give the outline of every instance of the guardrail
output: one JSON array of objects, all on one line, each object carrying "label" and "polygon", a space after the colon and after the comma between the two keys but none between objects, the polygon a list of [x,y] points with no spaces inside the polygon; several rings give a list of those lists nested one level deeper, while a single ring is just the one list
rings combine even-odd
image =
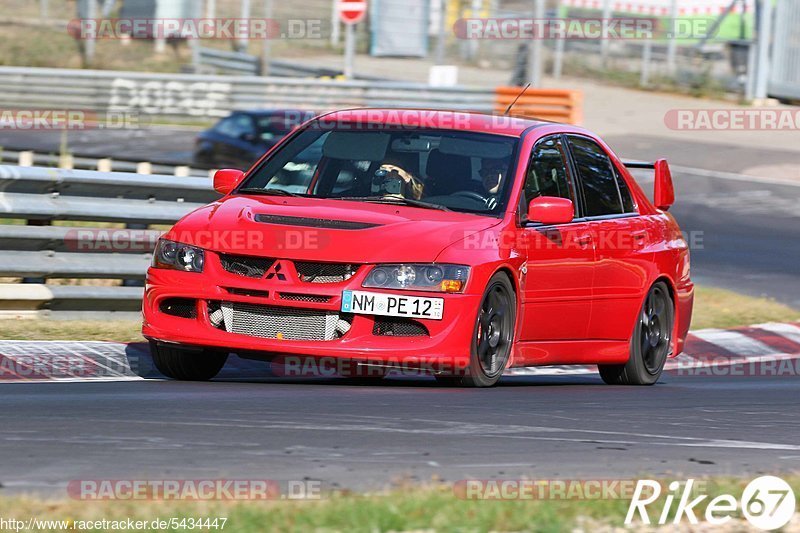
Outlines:
[{"label": "guardrail", "polygon": [[22,314],[83,314],[103,311],[136,312],[140,307],[142,292],[140,287],[108,286],[108,282],[93,281],[94,285],[44,285],[46,279],[123,280],[144,280],[153,247],[161,231],[153,226],[172,224],[188,212],[217,198],[209,178],[145,175],[34,167],[0,166],[0,218],[7,219],[0,226],[0,278],[25,278],[39,283],[0,283],[0,314],[15,316]]},{"label": "guardrail", "polygon": [[204,68],[208,67],[223,73],[228,73],[253,76],[261,75],[261,60],[259,57],[242,52],[226,51],[203,47],[198,47],[197,54],[197,58],[198,68]]},{"label": "guardrail", "polygon": [[299,78],[197,75],[18,67],[0,67],[0,107],[10,109],[68,109],[101,112],[156,114],[162,117],[195,118],[214,118],[226,116],[235,109],[283,108],[322,111],[345,107],[408,107],[483,111],[492,112],[495,106],[495,93],[492,89],[443,88],[414,83],[355,80],[351,81]]},{"label": "guardrail", "polygon": [[56,167],[64,169],[96,170],[106,172],[126,172],[146,175],[151,174],[172,175],[180,177],[204,177],[213,175],[214,170],[205,170],[182,165],[172,165],[105,158],[75,155],[60,155],[49,153],[41,153],[25,150],[21,151],[9,150],[1,150],[0,155],[0,164],[14,164],[25,167],[38,166]]},{"label": "guardrail", "polygon": [[574,90],[529,88],[525,91],[523,87],[497,87],[496,92],[496,101],[495,112],[502,113],[514,102],[512,115],[534,119],[541,119],[560,123],[578,124],[582,123],[582,109],[583,97],[581,92]]}]

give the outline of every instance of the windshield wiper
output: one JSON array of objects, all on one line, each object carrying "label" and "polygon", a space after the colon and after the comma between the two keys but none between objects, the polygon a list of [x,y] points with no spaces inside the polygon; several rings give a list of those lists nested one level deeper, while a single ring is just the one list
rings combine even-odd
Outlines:
[{"label": "windshield wiper", "polygon": [[335,199],[351,201],[358,201],[379,203],[392,204],[402,204],[407,206],[445,211],[451,211],[448,207],[441,205],[402,197],[392,196],[368,196],[364,197],[346,197],[330,198]]},{"label": "windshield wiper", "polygon": [[236,191],[236,194],[249,194],[256,195],[279,196],[304,197],[308,195],[293,192],[281,189],[271,188],[244,188]]}]

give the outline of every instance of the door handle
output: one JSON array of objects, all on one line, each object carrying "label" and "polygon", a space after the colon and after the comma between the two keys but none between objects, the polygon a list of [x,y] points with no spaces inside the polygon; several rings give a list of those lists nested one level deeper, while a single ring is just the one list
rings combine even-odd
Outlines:
[{"label": "door handle", "polygon": [[641,244],[642,243],[646,240],[647,236],[647,232],[645,231],[638,231],[632,233],[633,240],[637,243]]},{"label": "door handle", "polygon": [[577,244],[582,248],[586,248],[590,246],[592,244],[593,240],[591,234],[587,234],[579,236],[576,239]]}]

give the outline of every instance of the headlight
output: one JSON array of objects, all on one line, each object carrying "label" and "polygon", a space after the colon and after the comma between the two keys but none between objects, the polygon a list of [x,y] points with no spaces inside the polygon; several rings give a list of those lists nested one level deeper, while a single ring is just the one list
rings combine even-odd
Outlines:
[{"label": "headlight", "polygon": [[362,285],[365,288],[397,289],[455,293],[463,291],[469,276],[469,267],[460,265],[426,264],[384,264],[375,266],[368,275]]},{"label": "headlight", "polygon": [[163,239],[160,239],[157,244],[153,255],[152,266],[156,268],[174,269],[191,272],[202,272],[204,264],[204,251],[200,248]]}]

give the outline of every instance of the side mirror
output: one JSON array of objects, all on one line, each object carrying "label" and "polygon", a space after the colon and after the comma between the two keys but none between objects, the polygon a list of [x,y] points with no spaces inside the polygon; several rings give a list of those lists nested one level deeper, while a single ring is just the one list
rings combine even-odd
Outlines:
[{"label": "side mirror", "polygon": [[216,171],[214,175],[213,182],[214,189],[219,193],[223,195],[229,194],[240,182],[244,175],[243,171],[235,169],[222,169]]},{"label": "side mirror", "polygon": [[571,222],[574,218],[574,205],[571,200],[558,197],[541,196],[534,199],[529,203],[528,212],[528,220],[532,222],[536,222],[548,225],[563,224]]},{"label": "side mirror", "polygon": [[674,204],[675,196],[674,187],[668,163],[664,158],[656,161],[654,166],[655,170],[654,203],[658,209],[666,211]]}]

